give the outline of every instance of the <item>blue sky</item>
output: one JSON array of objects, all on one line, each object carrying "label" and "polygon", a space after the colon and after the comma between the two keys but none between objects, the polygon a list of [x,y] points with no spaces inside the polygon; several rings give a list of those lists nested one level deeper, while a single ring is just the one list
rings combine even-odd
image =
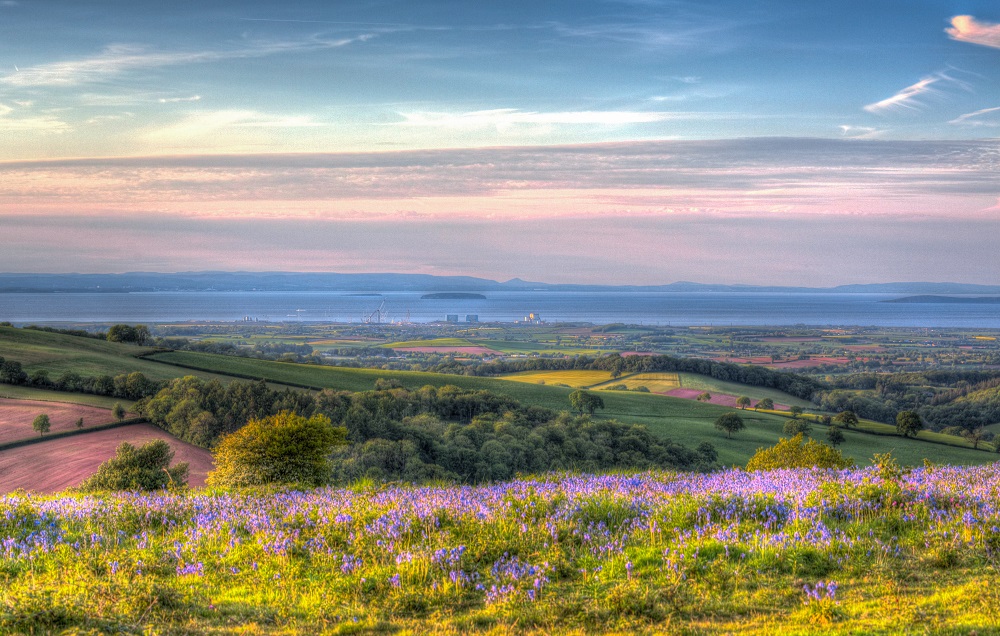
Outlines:
[{"label": "blue sky", "polygon": [[[994,1],[749,2],[624,0],[557,2],[118,2],[0,0],[0,211],[0,271],[93,271],[223,269],[394,270],[583,282],[725,282],[827,284],[908,279],[994,282],[1000,264],[988,238],[1000,214],[1000,180],[995,176],[1000,126],[1000,6]],[[746,226],[773,237],[796,237],[781,251],[746,240]],[[90,232],[129,246],[113,256],[95,251]],[[851,244],[828,244],[833,231],[864,236]],[[391,246],[391,255],[370,253],[358,246],[370,243]],[[585,228],[604,243],[574,238],[572,228]],[[836,266],[816,267],[818,246]],[[593,249],[602,247],[617,258],[596,260]]]}]

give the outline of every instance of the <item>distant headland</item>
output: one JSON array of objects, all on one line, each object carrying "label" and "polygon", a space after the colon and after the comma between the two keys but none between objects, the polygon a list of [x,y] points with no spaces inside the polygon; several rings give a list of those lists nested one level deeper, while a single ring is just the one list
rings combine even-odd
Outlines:
[{"label": "distant headland", "polygon": [[439,292],[421,295],[421,299],[441,300],[458,299],[486,299],[487,297],[481,294],[464,292]]}]

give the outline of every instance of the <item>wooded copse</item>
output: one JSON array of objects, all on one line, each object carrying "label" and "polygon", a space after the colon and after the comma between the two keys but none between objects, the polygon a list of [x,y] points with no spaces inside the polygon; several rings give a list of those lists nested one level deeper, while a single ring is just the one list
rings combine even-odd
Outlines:
[{"label": "wooded copse", "polygon": [[525,406],[508,397],[481,390],[427,386],[413,391],[398,387],[356,392],[325,390],[314,395],[293,390],[275,391],[262,382],[235,381],[225,386],[215,380],[205,381],[189,376],[172,381],[153,398],[140,401],[135,408],[156,425],[185,440],[211,449],[223,435],[234,432],[251,419],[260,419],[286,411],[305,417],[324,415],[335,426],[346,428],[349,445],[333,449],[331,483],[347,483],[360,478],[414,481],[442,479],[474,483],[507,479],[516,475],[561,470],[597,471],[601,470],[661,468],[704,470],[715,467],[715,449],[705,442],[696,450],[656,437],[646,427],[605,420],[598,421],[533,406]]}]

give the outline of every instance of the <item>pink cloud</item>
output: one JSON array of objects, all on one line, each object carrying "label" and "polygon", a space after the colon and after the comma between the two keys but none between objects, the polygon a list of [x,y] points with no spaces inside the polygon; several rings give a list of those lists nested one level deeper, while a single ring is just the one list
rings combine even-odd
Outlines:
[{"label": "pink cloud", "polygon": [[946,33],[955,40],[996,48],[1000,48],[1000,24],[978,21],[975,17],[968,15],[959,15],[952,18],[952,26],[946,29]]}]

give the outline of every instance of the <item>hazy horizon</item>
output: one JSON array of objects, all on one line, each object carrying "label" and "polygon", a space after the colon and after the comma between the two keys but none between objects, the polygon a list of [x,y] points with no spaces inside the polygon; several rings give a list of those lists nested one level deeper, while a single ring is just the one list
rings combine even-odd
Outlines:
[{"label": "hazy horizon", "polygon": [[371,272],[388,271],[586,284],[662,284],[673,281],[818,287],[899,281],[998,282],[1000,221],[1000,7],[986,0],[916,1],[903,8],[889,0],[834,3],[620,0],[473,5],[451,1],[317,2],[130,3],[110,12],[99,2],[1,0],[0,15],[9,32],[0,49],[0,271],[26,273],[226,270]]}]

